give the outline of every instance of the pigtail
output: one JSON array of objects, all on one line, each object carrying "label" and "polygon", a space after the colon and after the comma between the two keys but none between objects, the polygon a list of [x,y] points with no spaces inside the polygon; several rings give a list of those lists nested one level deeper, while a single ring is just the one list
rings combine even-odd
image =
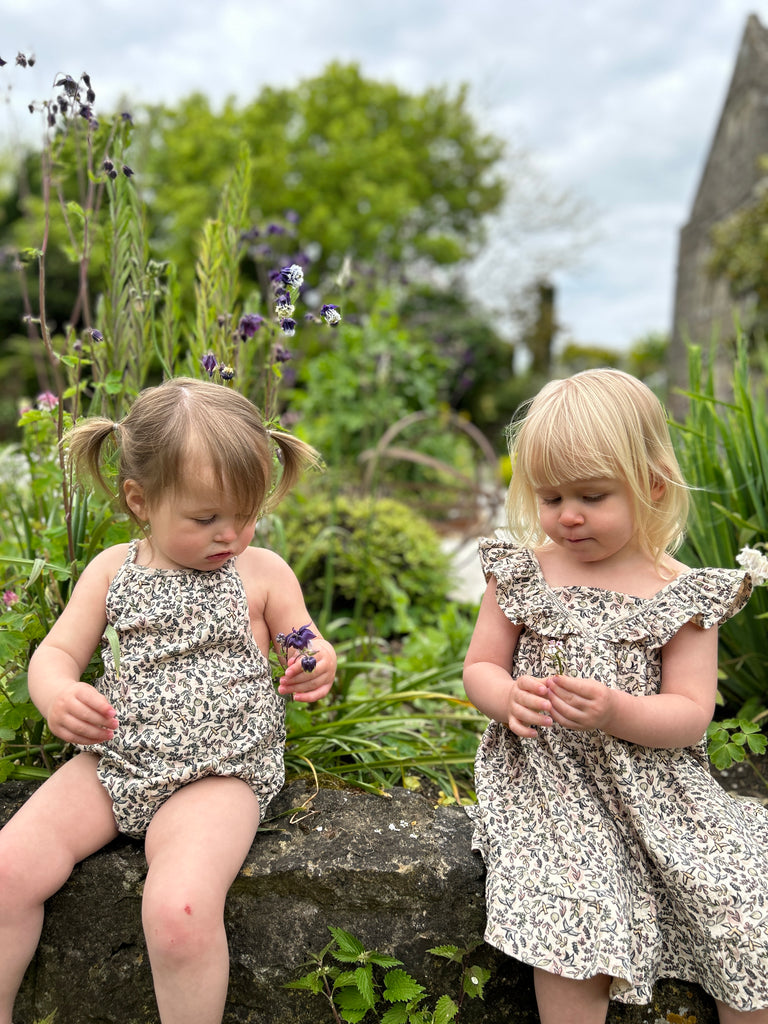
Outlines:
[{"label": "pigtail", "polygon": [[323,459],[313,447],[291,434],[282,431],[268,430],[267,434],[276,445],[282,471],[276,486],[265,502],[265,512],[271,511],[280,503],[306,470],[313,468],[323,468]]},{"label": "pigtail", "polygon": [[116,446],[116,436],[120,425],[105,417],[88,417],[78,422],[65,433],[61,443],[66,452],[77,480],[82,481],[86,478],[93,480],[107,494],[113,499],[117,496],[107,480],[103,470],[106,460],[105,443],[110,442]]}]

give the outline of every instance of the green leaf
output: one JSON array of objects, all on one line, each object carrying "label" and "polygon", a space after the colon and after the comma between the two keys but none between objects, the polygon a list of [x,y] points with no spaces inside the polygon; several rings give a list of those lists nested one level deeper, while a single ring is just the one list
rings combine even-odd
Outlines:
[{"label": "green leaf", "polygon": [[443,995],[438,1000],[435,1006],[434,1017],[434,1024],[450,1024],[458,1015],[459,1008],[452,998],[447,995]]},{"label": "green leaf", "polygon": [[329,930],[333,936],[337,944],[338,948],[337,952],[345,954],[345,963],[347,957],[352,957],[356,960],[364,954],[364,946],[357,938],[340,928],[329,926]]},{"label": "green leaf", "polygon": [[410,975],[402,969],[396,968],[387,972],[384,979],[383,995],[389,1002],[409,1002],[420,997],[426,993],[426,989],[421,985]]}]

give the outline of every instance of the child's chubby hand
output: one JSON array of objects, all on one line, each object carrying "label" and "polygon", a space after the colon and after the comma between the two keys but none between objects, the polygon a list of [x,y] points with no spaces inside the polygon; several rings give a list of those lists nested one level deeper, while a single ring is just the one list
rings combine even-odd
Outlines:
[{"label": "child's chubby hand", "polygon": [[546,680],[531,676],[522,676],[512,679],[507,703],[507,725],[512,732],[521,737],[533,737],[537,735],[536,726],[552,726],[550,694]]},{"label": "child's chubby hand", "polygon": [[302,665],[303,654],[299,653],[289,658],[283,676],[279,679],[278,692],[282,695],[292,695],[294,700],[302,702],[314,702],[326,696],[331,688],[335,677],[337,660],[334,649],[331,644],[317,636],[312,642],[312,658],[315,664],[311,671],[306,671]]},{"label": "child's chubby hand", "polygon": [[59,690],[51,701],[45,716],[51,731],[66,742],[87,745],[112,739],[118,726],[116,712],[103,695],[92,686],[81,681],[74,681]]},{"label": "child's chubby hand", "polygon": [[613,710],[613,697],[615,692],[601,682],[593,678],[579,678],[563,675],[554,675],[545,680],[551,705],[551,716],[558,725],[577,731],[587,731],[595,729],[606,729]]}]

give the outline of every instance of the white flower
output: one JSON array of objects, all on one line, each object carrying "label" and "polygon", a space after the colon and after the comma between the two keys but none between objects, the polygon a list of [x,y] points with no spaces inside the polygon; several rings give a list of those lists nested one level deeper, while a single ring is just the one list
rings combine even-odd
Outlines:
[{"label": "white flower", "polygon": [[768,581],[768,558],[755,548],[745,546],[736,557],[736,562],[748,571],[755,586],[763,584]]}]

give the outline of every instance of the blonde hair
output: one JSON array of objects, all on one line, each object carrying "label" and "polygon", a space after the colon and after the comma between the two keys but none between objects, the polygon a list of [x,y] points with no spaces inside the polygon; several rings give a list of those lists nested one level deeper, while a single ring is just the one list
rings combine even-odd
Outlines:
[{"label": "blonde hair", "polygon": [[123,420],[118,423],[102,417],[90,417],[76,423],[63,438],[76,475],[90,477],[115,498],[104,473],[104,466],[112,441],[117,455],[117,498],[122,509],[135,519],[125,500],[124,483],[131,478],[141,486],[150,507],[167,493],[181,490],[190,463],[200,460],[211,469],[216,486],[228,490],[246,518],[255,517],[277,506],[306,468],[322,464],[315,449],[286,432],[265,429],[259,410],[245,397],[225,386],[192,378],[178,377],[142,391]]},{"label": "blonde hair", "polygon": [[[581,372],[567,379],[551,381],[524,409],[524,416],[510,425],[507,432],[513,472],[506,502],[507,522],[513,537],[521,544],[537,546],[547,540],[539,522],[537,490],[573,481],[603,478],[620,479],[628,486],[633,502],[635,523],[640,544],[657,564],[666,552],[674,552],[683,540],[689,505],[688,491],[672,446],[664,407],[647,386],[629,374],[614,369],[604,368]],[[657,484],[665,485],[658,500],[651,497]]]}]

